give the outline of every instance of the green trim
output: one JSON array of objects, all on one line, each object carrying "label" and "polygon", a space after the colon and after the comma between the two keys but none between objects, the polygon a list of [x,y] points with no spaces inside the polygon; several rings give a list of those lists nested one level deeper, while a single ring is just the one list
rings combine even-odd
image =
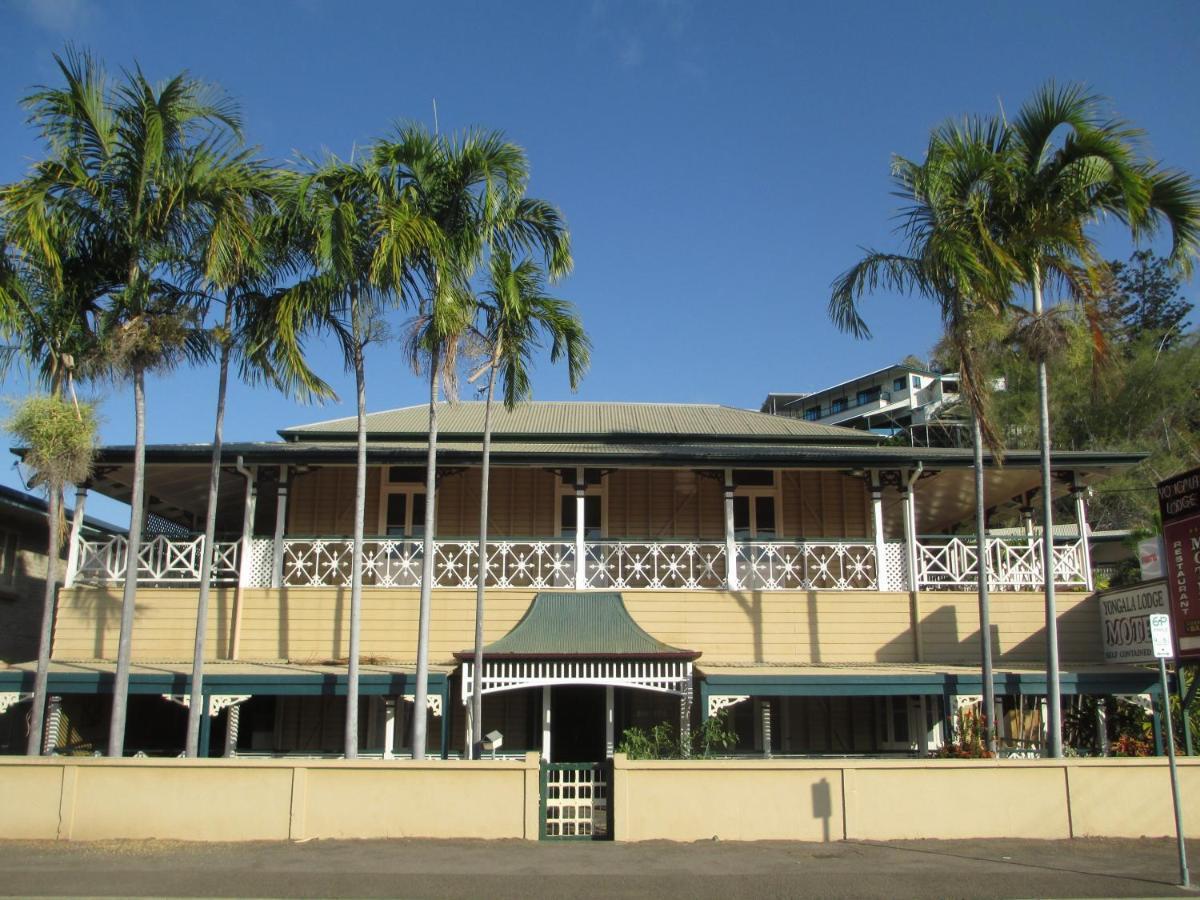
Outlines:
[{"label": "green trim", "polygon": [[[931,672],[887,675],[762,675],[744,676],[705,674],[701,685],[701,698],[706,716],[708,696],[748,695],[753,696],[871,696],[936,694],[962,695],[982,693],[982,676]],[[1151,692],[1156,682],[1156,675],[1148,669],[1143,672],[1060,673],[1061,692],[1068,694],[1137,694]],[[1046,675],[1038,673],[1001,673],[995,674],[993,681],[998,694],[1044,695],[1046,691]]]},{"label": "green trim", "polygon": [[[285,674],[272,673],[261,675],[234,675],[208,674],[203,681],[207,694],[227,694],[325,696],[344,696],[347,692],[347,676],[343,674],[327,674],[307,673]],[[48,675],[48,690],[53,693],[68,694],[108,694],[112,691],[113,674],[108,672],[52,672]],[[131,673],[128,691],[132,694],[189,694],[191,681],[189,673]],[[415,688],[415,675],[409,673],[360,673],[360,694],[364,696],[412,695]],[[0,690],[15,691],[32,691],[35,672],[23,670],[0,671]],[[449,693],[448,675],[439,672],[428,674],[428,690],[442,694],[444,713],[447,708]]]}]

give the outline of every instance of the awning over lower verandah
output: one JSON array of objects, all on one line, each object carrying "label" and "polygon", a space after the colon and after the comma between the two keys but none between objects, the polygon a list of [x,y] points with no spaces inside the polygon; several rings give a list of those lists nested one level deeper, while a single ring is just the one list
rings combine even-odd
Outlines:
[{"label": "awning over lower verandah", "polygon": [[[707,716],[724,703],[714,698],[792,696],[974,696],[982,693],[983,677],[979,667],[939,665],[834,665],[812,666],[730,665],[706,663],[699,667],[702,716]],[[1158,675],[1154,669],[1132,666],[1068,666],[1059,674],[1062,693],[1095,695],[1142,694],[1157,690]],[[994,671],[993,680],[997,694],[1039,696],[1046,694],[1046,673],[1044,669],[1001,666]]]},{"label": "awning over lower verandah", "polygon": [[[206,663],[203,689],[210,717],[253,696],[290,696],[331,697],[347,695],[346,664],[318,663],[213,661]],[[51,661],[48,674],[49,695],[103,695],[112,693],[116,664],[110,661],[56,661]],[[190,662],[142,663],[131,664],[129,687],[130,695],[155,695],[184,704],[190,700],[192,666]],[[359,691],[362,697],[412,698],[415,692],[415,666],[400,664],[360,664]],[[441,721],[441,752],[444,757],[448,751],[450,678],[453,666],[431,666],[428,678],[428,710]],[[31,697],[36,669],[34,661],[0,669],[0,714]]]}]

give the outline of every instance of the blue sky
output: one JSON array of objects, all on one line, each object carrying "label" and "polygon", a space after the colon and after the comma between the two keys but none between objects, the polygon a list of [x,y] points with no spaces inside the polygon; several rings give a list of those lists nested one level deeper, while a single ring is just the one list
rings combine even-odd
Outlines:
[{"label": "blue sky", "polygon": [[[866,308],[876,339],[856,342],[832,329],[824,312],[830,283],[867,245],[890,249],[896,206],[887,177],[890,154],[920,156],[930,129],[950,116],[1014,109],[1047,79],[1084,82],[1110,99],[1115,112],[1146,129],[1151,154],[1200,175],[1200,119],[1197,114],[1200,7],[1190,2],[843,3],[831,4],[601,0],[577,2],[253,2],[155,3],[88,0],[0,0],[0,181],[16,180],[41,151],[17,103],[32,85],[57,79],[51,55],[69,40],[90,49],[114,70],[137,61],[153,79],[186,70],[220,85],[243,106],[247,140],[273,159],[330,152],[345,156],[406,118],[431,123],[435,97],[443,131],[476,125],[500,129],[527,149],[534,170],[530,193],[558,204],[571,224],[577,269],[556,291],[579,305],[595,344],[593,367],[578,395],[582,399],[711,402],[756,408],[767,391],[816,389],[929,348],[939,332],[935,314],[922,301],[879,294]],[[216,371],[196,369],[154,379],[148,387],[150,441],[208,441]],[[299,407],[269,393],[232,390],[228,439],[267,439],[282,425],[352,413],[353,390],[331,353],[314,353],[344,401],[321,409]],[[423,389],[389,345],[369,357],[368,404],[372,410],[422,402]],[[130,392],[103,387],[104,441],[132,441]],[[541,366],[535,392],[540,399],[570,398],[563,372]],[[1118,258],[1132,249],[1116,229],[1102,230],[1102,247]],[[0,390],[10,400],[29,390],[25,378],[12,375]],[[0,481],[16,485],[16,473],[3,463]]]}]

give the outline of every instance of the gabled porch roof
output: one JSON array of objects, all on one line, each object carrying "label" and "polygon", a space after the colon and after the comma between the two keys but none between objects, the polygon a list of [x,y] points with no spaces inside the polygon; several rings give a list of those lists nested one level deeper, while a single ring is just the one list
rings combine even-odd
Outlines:
[{"label": "gabled porch roof", "polygon": [[[699,652],[677,648],[656,639],[639,626],[628,613],[620,592],[545,592],[537,594],[524,616],[506,635],[484,648],[485,658],[489,661],[499,657],[511,659],[593,659],[694,660],[700,656]],[[458,659],[470,661],[473,651],[465,650],[454,654]]]}]

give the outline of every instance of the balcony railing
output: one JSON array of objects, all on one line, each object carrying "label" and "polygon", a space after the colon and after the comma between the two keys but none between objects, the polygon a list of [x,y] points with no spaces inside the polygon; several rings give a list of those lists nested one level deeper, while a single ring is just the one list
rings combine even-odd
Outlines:
[{"label": "balcony railing", "polygon": [[[874,541],[737,542],[735,549],[735,578],[730,580],[725,542],[600,540],[584,543],[584,573],[578,578],[575,541],[556,539],[502,539],[488,543],[486,586],[493,588],[659,590],[723,590],[733,586],[745,590],[908,590],[905,544],[893,541],[884,542],[882,564]],[[277,582],[284,587],[343,587],[351,585],[353,542],[347,537],[285,537],[280,561],[275,559],[272,539],[254,538],[242,573],[240,542],[218,541],[212,582],[266,588]],[[917,585],[920,590],[967,590],[975,588],[976,559],[974,542],[960,538],[924,539],[916,546]],[[372,537],[364,540],[363,586],[374,588],[418,588],[424,558],[422,542],[414,539]],[[174,538],[159,535],[145,542],[139,550],[139,583],[167,585],[198,584],[202,537]],[[1041,543],[991,538],[987,545],[990,585],[997,590],[1038,590],[1041,585]],[[432,583],[439,588],[475,588],[480,570],[476,540],[435,540]],[[81,540],[75,582],[95,584],[123,581],[128,540],[118,536],[97,540]],[[1075,539],[1055,546],[1056,585],[1086,587],[1083,544]]]},{"label": "balcony railing", "polygon": [[[918,586],[922,589],[975,589],[977,582],[977,549],[974,539],[953,537],[945,539],[924,539],[917,544]],[[1041,540],[1021,540],[990,538],[986,541],[987,568],[989,573],[989,587],[999,590],[1040,590],[1043,584],[1043,549]],[[1087,579],[1083,542],[1078,539],[1054,543],[1055,586],[1072,587],[1087,587]]]}]

